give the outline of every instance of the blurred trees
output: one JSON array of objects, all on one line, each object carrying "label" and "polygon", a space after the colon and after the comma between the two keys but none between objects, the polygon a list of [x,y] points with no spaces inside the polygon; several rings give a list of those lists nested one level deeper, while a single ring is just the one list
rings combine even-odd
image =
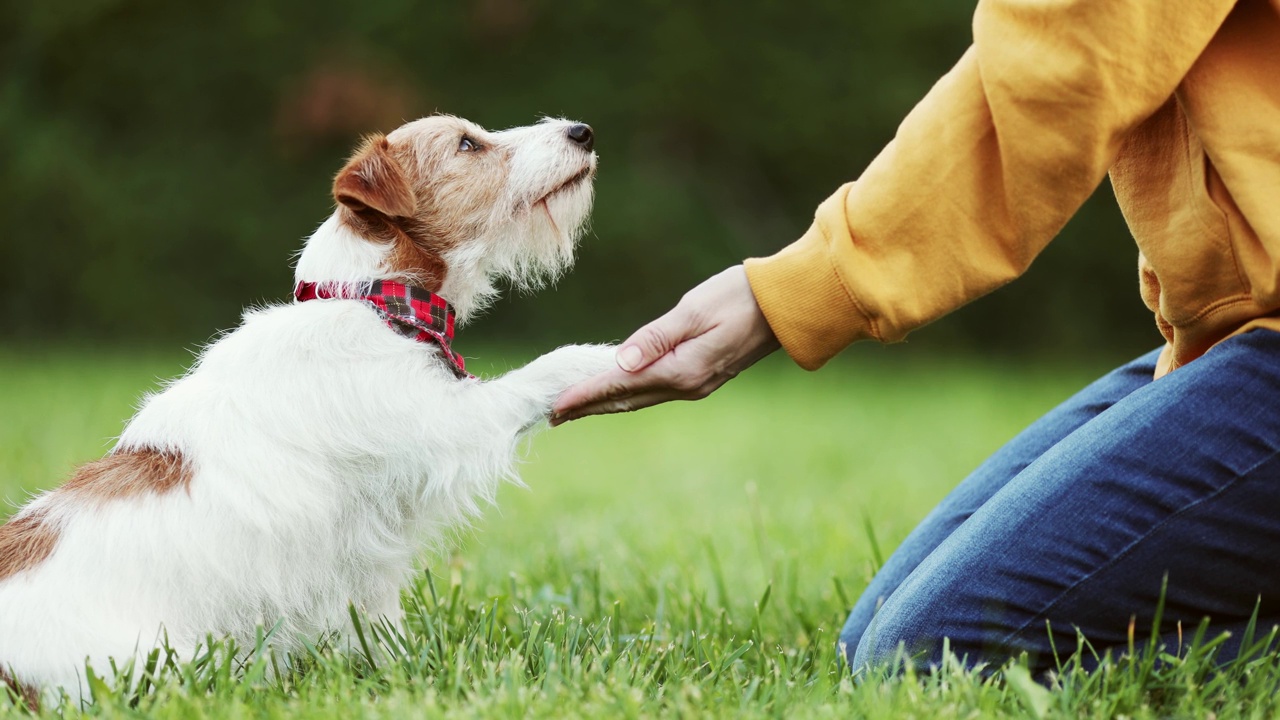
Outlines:
[{"label": "blurred trees", "polygon": [[[288,296],[291,254],[330,210],[329,180],[361,134],[436,111],[458,114],[493,128],[530,123],[542,114],[572,117],[594,125],[602,158],[594,223],[575,273],[536,300],[510,299],[477,324],[477,335],[543,343],[620,337],[669,306],[698,280],[746,256],[768,254],[803,233],[817,204],[841,183],[854,178],[890,137],[903,115],[969,44],[970,0],[680,2],[661,0],[616,3],[599,0],[338,1],[174,3],[161,0],[69,0],[0,5],[0,219],[0,337],[199,338],[235,324],[242,306]],[[1143,349],[1159,341],[1136,293],[1134,247],[1105,186],[1023,280],[926,331],[941,344],[1070,352],[1098,348]]]}]

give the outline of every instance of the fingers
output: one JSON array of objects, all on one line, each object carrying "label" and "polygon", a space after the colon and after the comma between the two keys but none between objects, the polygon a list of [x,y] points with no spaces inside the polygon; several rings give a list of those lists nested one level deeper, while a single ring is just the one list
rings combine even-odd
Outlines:
[{"label": "fingers", "polygon": [[686,340],[705,330],[694,326],[693,315],[685,310],[680,304],[674,309],[639,329],[620,345],[616,356],[619,367],[628,372],[637,372],[649,366]]},{"label": "fingers", "polygon": [[610,415],[616,413],[629,413],[633,410],[639,410],[675,400],[698,400],[709,395],[724,382],[713,378],[697,387],[687,388],[676,388],[663,383],[658,383],[633,393],[627,390],[625,386],[614,386],[613,392],[606,392],[578,405],[567,405],[565,409],[553,414],[550,423],[554,427],[591,415]]},{"label": "fingers", "polygon": [[553,418],[581,407],[611,399],[617,399],[634,393],[633,389],[627,387],[625,383],[633,379],[621,370],[609,370],[580,382],[572,386],[559,396],[552,407]]},{"label": "fingers", "polygon": [[638,330],[621,345],[615,355],[619,370],[606,371],[574,385],[561,394],[553,406],[553,416],[583,405],[634,395],[637,391],[657,386],[660,382],[652,372],[643,373],[648,377],[635,377],[636,374],[650,369],[655,362],[666,356],[690,335],[692,329],[682,320],[683,314],[676,308]]},{"label": "fingers", "polygon": [[[598,407],[622,408],[643,398],[657,397],[693,399],[710,379],[690,372],[671,355],[666,355],[657,363],[634,373],[617,370],[610,370],[578,383],[563,392],[553,405],[553,418],[572,415],[576,417],[597,413],[583,410]],[[657,401],[629,408],[647,407]],[[609,412],[622,412],[621,408]]]},{"label": "fingers", "polygon": [[705,397],[735,375],[778,347],[777,341],[758,308],[742,267],[736,266],[708,279],[685,295],[671,311],[632,334],[619,348],[615,356],[618,369],[607,371],[567,389],[554,403],[552,425],[589,415],[630,411],[677,399],[697,399]]},{"label": "fingers", "polygon": [[620,370],[611,370],[581,382],[565,391],[554,404],[551,422],[553,426],[589,415],[627,412],[674,400],[690,400],[704,398],[725,382],[729,377],[700,371],[669,353],[658,362],[639,372],[631,373]]},{"label": "fingers", "polygon": [[549,424],[554,427],[570,421],[593,415],[624,413],[675,400],[688,399],[682,392],[666,389],[657,389],[618,399],[607,399],[579,406],[560,414],[554,415]]}]

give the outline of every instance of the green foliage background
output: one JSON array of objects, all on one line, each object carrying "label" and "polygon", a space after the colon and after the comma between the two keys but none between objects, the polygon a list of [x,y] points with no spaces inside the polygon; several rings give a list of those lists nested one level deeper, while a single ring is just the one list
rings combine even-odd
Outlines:
[{"label": "green foliage background", "polygon": [[[723,2],[548,0],[207,2],[181,3],[158,0],[64,0],[0,4],[0,324],[4,338],[51,337],[200,340],[235,323],[242,306],[286,296],[290,285],[289,256],[330,210],[329,179],[361,134],[437,110],[462,115],[494,128],[527,123],[544,114],[580,118],[596,127],[602,160],[594,224],[575,274],[536,300],[509,300],[478,325],[476,336],[537,343],[619,338],[674,303],[687,287],[744,257],[771,253],[803,233],[817,204],[845,180],[853,179],[888,140],[902,117],[969,44],[970,0]],[[1137,353],[1159,340],[1136,294],[1134,247],[1105,186],[1023,280],[920,334],[940,346],[1063,353]]]}]

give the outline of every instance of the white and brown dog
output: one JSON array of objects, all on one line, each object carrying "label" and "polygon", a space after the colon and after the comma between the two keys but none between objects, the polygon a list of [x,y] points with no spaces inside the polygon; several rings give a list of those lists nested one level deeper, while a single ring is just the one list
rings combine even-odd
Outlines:
[{"label": "white and brown dog", "polygon": [[400,617],[399,592],[418,552],[491,500],[501,479],[513,477],[519,438],[546,416],[555,398],[568,386],[612,366],[612,350],[602,346],[565,346],[491,382],[471,378],[449,346],[454,324],[466,321],[496,295],[496,281],[530,286],[558,275],[572,263],[575,241],[589,214],[596,160],[589,126],[559,120],[494,133],[451,116],[421,119],[366,141],[334,180],[337,209],[308,240],[296,264],[297,302],[248,311],[240,327],[208,346],[188,373],[145,400],[107,457],[81,467],[70,481],[32,501],[0,528],[0,681],[36,700],[39,688],[61,688],[85,698],[85,661],[100,671],[146,654],[166,637],[170,647],[188,653],[210,632],[252,644],[257,627],[279,625],[276,637],[285,645],[346,628],[349,602],[374,617]]}]

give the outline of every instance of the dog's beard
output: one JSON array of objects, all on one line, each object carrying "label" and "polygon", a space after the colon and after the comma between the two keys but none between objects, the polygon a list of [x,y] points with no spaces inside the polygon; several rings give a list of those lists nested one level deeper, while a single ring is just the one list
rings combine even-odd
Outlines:
[{"label": "dog's beard", "polygon": [[586,229],[593,200],[593,187],[588,177],[533,201],[519,212],[510,225],[510,230],[495,249],[494,275],[522,291],[536,290],[555,282],[573,265],[577,242]]},{"label": "dog's beard", "polygon": [[500,293],[502,285],[508,285],[521,292],[532,292],[555,282],[571,268],[574,262],[577,241],[587,229],[594,192],[589,178],[518,209],[513,217],[508,217],[488,239],[467,243],[445,254],[449,269],[443,294],[454,305],[458,314],[458,323],[462,323],[494,301]]}]

